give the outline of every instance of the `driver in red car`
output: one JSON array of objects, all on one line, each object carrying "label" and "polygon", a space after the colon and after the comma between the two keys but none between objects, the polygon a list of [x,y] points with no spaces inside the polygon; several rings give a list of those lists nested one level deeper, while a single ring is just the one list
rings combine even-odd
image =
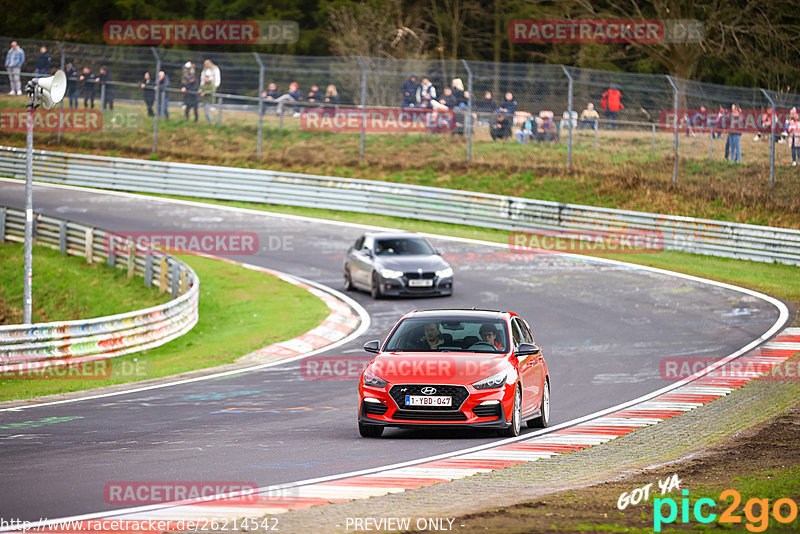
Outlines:
[{"label": "driver in red car", "polygon": [[483,342],[487,343],[491,345],[498,350],[503,350],[503,345],[497,341],[497,334],[494,328],[491,325],[485,324],[480,327],[479,332]]},{"label": "driver in red car", "polygon": [[445,341],[441,335],[438,323],[436,322],[430,322],[424,325],[424,335],[418,342],[423,350],[435,350],[445,343]]}]

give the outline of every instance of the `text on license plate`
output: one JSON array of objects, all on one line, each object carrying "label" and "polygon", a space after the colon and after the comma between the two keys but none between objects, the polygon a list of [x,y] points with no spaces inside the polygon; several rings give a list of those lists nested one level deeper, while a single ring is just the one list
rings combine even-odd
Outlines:
[{"label": "text on license plate", "polygon": [[446,396],[428,396],[406,395],[405,400],[405,406],[452,406],[452,397]]},{"label": "text on license plate", "polygon": [[429,279],[412,279],[407,281],[410,287],[429,287],[433,285],[433,280]]}]

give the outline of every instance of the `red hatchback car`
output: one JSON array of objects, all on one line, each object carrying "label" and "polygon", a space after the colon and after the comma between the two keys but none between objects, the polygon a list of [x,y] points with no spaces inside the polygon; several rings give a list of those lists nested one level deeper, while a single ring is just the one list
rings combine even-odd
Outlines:
[{"label": "red hatchback car", "polygon": [[363,437],[380,437],[385,427],[465,426],[497,429],[501,436],[518,436],[523,420],[530,427],[547,427],[549,419],[550,399],[550,380],[547,365],[527,323],[515,313],[483,310],[427,310],[408,313],[396,324],[382,346],[379,340],[367,342],[363,349],[377,354],[362,372],[359,382],[359,431]]}]

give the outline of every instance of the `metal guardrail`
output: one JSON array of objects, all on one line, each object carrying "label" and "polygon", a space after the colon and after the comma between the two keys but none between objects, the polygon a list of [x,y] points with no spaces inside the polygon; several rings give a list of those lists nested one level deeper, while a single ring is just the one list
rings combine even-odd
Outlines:
[{"label": "metal guardrail", "polygon": [[[0,325],[0,372],[22,371],[47,366],[62,358],[67,358],[66,362],[73,363],[123,355],[159,346],[188,332],[198,321],[199,280],[191,267],[171,256],[130,241],[123,254],[116,253],[119,248],[109,244],[110,233],[80,224],[37,214],[34,218],[34,243],[58,249],[62,253],[86,257],[88,263],[106,261],[110,266],[125,269],[129,278],[138,275],[144,276],[146,286],[158,286],[162,293],[171,287],[172,301],[145,309],[115,315],[84,320],[51,322],[29,325]],[[25,213],[20,210],[0,208],[0,241],[22,241],[24,237]]]},{"label": "metal guardrail", "polygon": [[[420,186],[304,174],[39,151],[34,152],[34,173],[36,180],[108,189],[322,208],[388,215],[514,231],[547,231],[657,232],[664,249],[733,258],[800,265],[800,231],[780,228],[561,203],[514,197]],[[0,146],[0,175],[25,178],[25,149]]]}]

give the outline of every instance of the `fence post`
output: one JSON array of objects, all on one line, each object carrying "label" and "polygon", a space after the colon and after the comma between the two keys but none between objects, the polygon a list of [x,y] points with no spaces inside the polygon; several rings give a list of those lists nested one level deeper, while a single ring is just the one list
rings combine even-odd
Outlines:
[{"label": "fence post", "polygon": [[598,118],[599,119],[595,119],[594,126],[594,143],[593,148],[596,149],[598,148],[599,123],[600,119]]},{"label": "fence post", "polygon": [[674,94],[673,104],[674,110],[674,121],[673,125],[674,131],[674,162],[672,182],[674,185],[677,181],[678,161],[678,145],[679,141],[678,124],[679,91],[671,76],[667,75],[665,76],[673,88]]},{"label": "fence post", "polygon": [[[61,141],[63,122],[63,114],[64,100],[63,97],[59,105],[59,122],[57,134],[57,142],[60,143]],[[58,48],[61,60],[60,65],[60,69],[65,72],[65,64],[66,64],[64,52],[61,42],[57,40],[56,44],[57,48]],[[69,95],[66,96],[69,98]]]},{"label": "fence post", "polygon": [[468,165],[471,163],[472,153],[472,102],[474,98],[472,85],[473,83],[473,77],[471,69],[470,69],[466,60],[462,59],[462,62],[467,72],[467,90],[469,93],[470,97],[467,103],[467,111],[464,122],[464,128],[467,139],[467,146],[466,161]]},{"label": "fence post", "polygon": [[709,127],[709,158],[710,162],[712,160],[713,148],[713,132]]},{"label": "fence post", "polygon": [[257,52],[252,52],[258,64],[259,68],[258,110],[258,122],[257,145],[257,155],[258,159],[261,159],[262,153],[263,126],[263,99],[262,95],[264,91],[264,66]]},{"label": "fence post", "polygon": [[154,76],[150,79],[154,79],[154,100],[156,107],[156,111],[154,115],[153,136],[152,153],[157,153],[158,137],[158,125],[162,104],[158,81],[158,76],[161,69],[161,62],[160,58],[155,47],[151,47],[151,51],[156,59],[156,67]]},{"label": "fence post", "polygon": [[361,97],[362,121],[360,141],[360,163],[364,163],[365,153],[365,142],[366,114],[367,88],[367,72],[366,67],[360,56],[356,56],[356,58],[362,71],[361,86]]},{"label": "fence post", "polygon": [[105,98],[106,91],[106,87],[105,83],[101,83],[103,84],[100,84],[100,90],[101,94],[100,97],[100,101],[101,117],[104,116]]},{"label": "fence post", "polygon": [[775,134],[776,110],[774,101],[764,89],[759,89],[767,99],[773,111],[771,118],[770,131],[770,143],[769,147],[770,167],[770,198],[774,200],[774,188],[775,166],[775,145],[774,140]]},{"label": "fence post", "polygon": [[568,79],[568,135],[567,154],[566,169],[570,170],[571,165],[573,137],[572,120],[573,96],[573,79],[566,67],[562,64],[561,67]]},{"label": "fence post", "polygon": [[656,130],[655,123],[652,123],[651,126],[652,133],[651,142],[651,153],[654,157],[655,153],[655,146]]},{"label": "fence post", "polygon": [[217,95],[218,105],[217,126],[221,126],[222,114],[224,102],[224,97],[221,95]]}]

